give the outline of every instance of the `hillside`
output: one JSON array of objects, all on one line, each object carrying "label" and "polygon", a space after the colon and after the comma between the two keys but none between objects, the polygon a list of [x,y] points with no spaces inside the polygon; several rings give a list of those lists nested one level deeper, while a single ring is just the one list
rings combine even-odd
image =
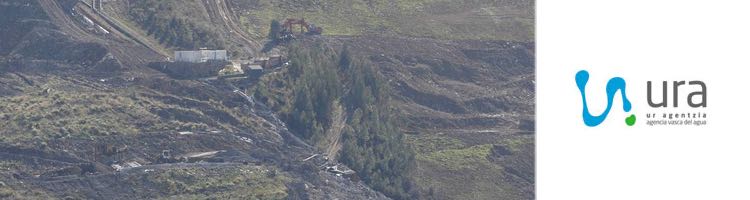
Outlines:
[{"label": "hillside", "polygon": [[[75,5],[45,0],[35,2],[13,1],[0,5],[10,18],[2,25],[17,32],[4,32],[8,37],[2,38],[3,52],[0,64],[0,122],[0,136],[0,199],[142,199],[169,198],[208,198],[271,199],[298,198],[327,199],[333,198],[350,199],[372,198],[385,199],[383,195],[362,184],[317,169],[318,159],[302,162],[304,158],[314,154],[316,150],[294,140],[283,124],[261,106],[249,102],[225,83],[172,79],[141,64],[145,60],[129,56],[137,54],[152,55],[151,62],[161,60],[156,52],[132,40],[120,40],[88,30],[69,16],[52,20],[48,16],[61,13]],[[200,162],[192,162],[186,157],[203,154],[213,155]],[[183,158],[189,162],[170,161],[171,157]],[[29,27],[20,30],[13,27]]]},{"label": "hillside", "polygon": [[526,0],[461,0],[457,1],[443,0],[357,0],[351,1],[335,0],[331,1],[253,0],[230,0],[231,4],[239,8],[237,12],[243,25],[251,32],[263,35],[268,32],[265,24],[269,24],[271,20],[291,17],[298,18],[304,18],[325,28],[325,35],[369,35],[426,37],[440,39],[463,40],[493,40],[532,41],[534,37],[533,27],[534,15],[533,11],[534,1]]},{"label": "hillside", "polygon": [[[5,0],[0,5],[0,165],[0,199],[162,199],[391,199],[534,199],[534,111],[535,94],[534,2],[521,0],[410,1],[396,0],[314,1],[284,0],[174,0],[152,1],[139,0],[103,1],[100,8],[78,0]],[[287,64],[266,70],[259,80],[244,81],[226,80],[213,77],[197,79],[175,77],[156,70],[160,64],[173,59],[173,50],[191,50],[200,48],[227,49],[232,60],[279,54]],[[272,19],[302,18],[324,29],[323,36],[309,36],[293,42],[271,42],[267,37]],[[354,169],[353,175],[338,173],[338,169]],[[260,50],[273,47],[269,53]]]},{"label": "hillside", "polygon": [[234,56],[243,57],[257,54],[258,48],[267,35],[272,20],[282,21],[287,18],[302,18],[324,28],[324,35],[354,36],[358,35],[403,36],[422,37],[451,40],[499,40],[529,42],[534,39],[534,1],[526,0],[470,0],[456,1],[434,0],[406,1],[401,0],[309,1],[275,0],[230,0],[208,1],[191,0],[181,1],[172,0],[158,1],[117,1],[104,4],[103,11],[133,27],[138,27],[161,42],[180,48],[201,47],[225,47],[231,49]]},{"label": "hillside", "polygon": [[534,101],[534,43],[495,41],[451,41],[428,39],[366,37],[337,38],[333,43],[346,46],[354,52],[368,56],[379,68],[393,88],[394,100],[393,104],[403,117],[402,131],[407,134],[406,142],[416,150],[417,172],[412,175],[426,198],[447,199],[534,199]]}]

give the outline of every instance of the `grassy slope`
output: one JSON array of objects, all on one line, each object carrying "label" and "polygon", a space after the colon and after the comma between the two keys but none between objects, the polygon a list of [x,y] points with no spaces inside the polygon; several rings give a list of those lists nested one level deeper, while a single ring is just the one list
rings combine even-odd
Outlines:
[{"label": "grassy slope", "polygon": [[324,28],[324,35],[354,35],[371,34],[425,37],[444,39],[478,39],[524,41],[533,41],[534,34],[533,1],[521,0],[463,0],[459,1],[447,0],[365,0],[301,1],[279,0],[230,0],[238,7],[242,8],[239,14],[248,31],[262,36],[268,32],[268,25],[272,19],[282,20],[286,18],[303,18]]},{"label": "grassy slope", "polygon": [[[488,40],[533,41],[534,35],[534,2],[530,0],[376,0],[340,0],[318,1],[268,0],[227,0],[238,20],[250,37],[258,41],[264,40],[268,33],[271,20],[283,20],[287,18],[304,18],[309,22],[324,28],[324,35],[342,35],[347,36],[364,35],[425,37],[452,40]],[[229,37],[229,30],[225,30],[210,20],[207,10],[199,0],[178,1],[174,0],[166,0],[157,3],[168,9],[159,11],[166,15],[187,19],[194,24],[216,33],[221,33],[224,38]],[[133,6],[123,2],[112,2],[105,6],[109,14],[121,20],[126,24],[136,24],[128,13]],[[235,54],[241,54],[241,47],[227,40],[227,47]]]},{"label": "grassy slope", "polygon": [[[506,164],[493,162],[493,145],[507,147],[513,154],[531,154],[533,159],[533,152],[527,152],[529,147],[533,149],[533,137],[516,137],[500,139],[487,144],[469,145],[458,139],[447,136],[433,134],[421,136],[410,136],[407,141],[417,149],[417,161],[419,165],[415,178],[428,197],[456,199],[524,199],[528,197],[509,181],[511,175],[506,173]],[[507,159],[520,159],[518,158],[503,158]],[[514,155],[510,157],[519,157]]]},{"label": "grassy slope", "polygon": [[[134,134],[153,131],[188,130],[201,130],[210,129],[235,130],[239,127],[253,127],[257,122],[232,108],[210,98],[201,100],[188,97],[180,97],[142,86],[119,89],[107,89],[95,83],[88,83],[56,76],[45,76],[27,75],[23,77],[33,81],[33,86],[26,84],[16,74],[2,74],[0,80],[23,92],[13,96],[0,96],[0,126],[4,127],[0,131],[3,136],[0,140],[9,141],[21,141],[35,139],[70,137],[84,138],[117,134]],[[178,89],[184,86],[173,86],[169,89]]]},{"label": "grassy slope", "polygon": [[291,179],[282,174],[277,175],[276,169],[270,168],[241,166],[237,168],[229,169],[196,168],[188,169],[170,169],[146,176],[147,181],[164,188],[170,195],[168,199],[205,199],[209,198],[230,199],[284,199],[287,195],[285,183]]},{"label": "grassy slope", "polygon": [[407,141],[417,152],[417,172],[414,177],[424,197],[438,199],[534,199],[534,135],[517,129],[521,119],[533,119],[533,61],[533,50],[520,43],[508,43],[500,41],[449,41],[405,38],[400,39],[357,37],[348,41],[351,49],[367,55],[381,55],[370,57],[393,82],[396,107],[403,112]]},{"label": "grassy slope", "polygon": [[[193,95],[186,95],[182,89],[199,90],[206,89],[186,82],[173,81],[141,83],[124,88],[110,88],[82,77],[69,77],[47,74],[0,73],[1,88],[13,92],[0,93],[0,143],[35,147],[48,150],[58,150],[47,143],[52,140],[64,140],[89,139],[93,142],[106,141],[116,135],[134,136],[148,131],[199,131],[211,129],[254,132],[261,129],[262,121],[241,111],[234,102],[241,102],[230,98],[221,100],[222,96],[208,92],[189,92]],[[260,166],[242,165],[238,167],[220,168],[189,168],[160,170],[123,179],[124,183],[137,190],[144,199],[159,197],[170,199],[283,199],[288,195],[286,184],[299,180],[271,166]],[[35,185],[18,184],[18,179],[12,178],[11,173],[25,173],[35,166],[4,157],[0,161],[0,199],[51,199],[65,197],[76,199],[87,199],[86,194],[52,192]],[[66,183],[64,187],[70,187],[71,183]]]}]

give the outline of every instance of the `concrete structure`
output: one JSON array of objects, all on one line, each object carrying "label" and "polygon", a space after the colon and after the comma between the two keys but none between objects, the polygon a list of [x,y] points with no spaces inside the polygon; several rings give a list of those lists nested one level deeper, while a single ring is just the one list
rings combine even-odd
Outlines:
[{"label": "concrete structure", "polygon": [[175,62],[182,62],[201,63],[209,61],[227,61],[228,59],[226,50],[198,50],[194,51],[175,51]]},{"label": "concrete structure", "polygon": [[271,55],[273,56],[265,57],[256,57],[252,59],[252,63],[258,65],[259,65],[265,69],[272,68],[280,66],[282,60],[281,56],[275,55]]},{"label": "concrete structure", "polygon": [[262,66],[254,64],[250,64],[252,65],[248,65],[247,68],[251,71],[261,71],[262,73],[263,69]]},{"label": "concrete structure", "polygon": [[246,66],[245,73],[251,78],[258,78],[263,75],[263,67],[259,65],[255,64],[251,64]]},{"label": "concrete structure", "polygon": [[271,67],[277,67],[281,65],[282,63],[283,58],[279,55],[273,55],[269,57],[268,66]]},{"label": "concrete structure", "polygon": [[260,66],[266,68],[268,63],[269,57],[256,57],[252,59],[253,64],[260,65]]}]

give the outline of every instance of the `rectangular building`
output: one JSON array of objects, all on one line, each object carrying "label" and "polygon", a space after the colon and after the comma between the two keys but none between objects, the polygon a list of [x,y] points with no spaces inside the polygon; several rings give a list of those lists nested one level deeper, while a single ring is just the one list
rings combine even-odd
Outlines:
[{"label": "rectangular building", "polygon": [[182,62],[201,63],[209,61],[227,61],[228,59],[226,50],[197,50],[193,51],[175,51],[175,62]]},{"label": "rectangular building", "polygon": [[251,78],[258,78],[262,76],[264,72],[263,67],[259,65],[255,64],[250,64],[245,67],[245,73]]}]

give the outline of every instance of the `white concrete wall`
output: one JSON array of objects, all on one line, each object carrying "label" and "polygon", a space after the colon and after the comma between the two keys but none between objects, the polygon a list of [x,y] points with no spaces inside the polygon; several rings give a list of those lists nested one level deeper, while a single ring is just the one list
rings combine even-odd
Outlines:
[{"label": "white concrete wall", "polygon": [[204,60],[202,61],[204,62],[208,60],[228,60],[226,50],[202,50],[201,52]]},{"label": "white concrete wall", "polygon": [[211,60],[220,60],[225,61],[229,59],[227,55],[226,50],[200,50],[198,51],[175,51],[175,60],[178,62],[187,62],[198,63],[205,62]]},{"label": "white concrete wall", "polygon": [[175,51],[175,61],[180,62],[189,62],[196,63],[201,62],[201,57],[202,57],[199,51]]}]

